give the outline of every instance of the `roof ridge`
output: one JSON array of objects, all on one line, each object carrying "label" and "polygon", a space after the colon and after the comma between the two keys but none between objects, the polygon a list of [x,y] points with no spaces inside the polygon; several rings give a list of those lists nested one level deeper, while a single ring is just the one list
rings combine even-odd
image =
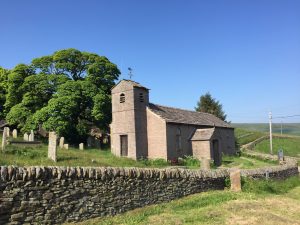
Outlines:
[{"label": "roof ridge", "polygon": [[[151,104],[163,107],[174,109],[178,109],[179,110],[193,112],[197,113],[204,114],[212,115],[216,117],[215,115],[214,115],[210,113],[204,112],[194,111],[186,109],[184,109],[175,107],[160,105],[161,104],[149,103]],[[219,120],[220,118],[217,117]]]},{"label": "roof ridge", "polygon": [[113,89],[121,83],[122,81],[129,82],[135,87],[141,88],[145,89],[150,90],[150,89],[146,87],[135,81],[128,79],[122,79],[118,81],[117,81],[113,87],[112,86],[111,90]]}]

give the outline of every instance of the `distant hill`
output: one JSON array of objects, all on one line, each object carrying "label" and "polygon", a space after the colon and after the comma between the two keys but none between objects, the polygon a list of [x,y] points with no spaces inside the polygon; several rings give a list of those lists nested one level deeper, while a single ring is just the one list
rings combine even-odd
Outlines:
[{"label": "distant hill", "polygon": [[[244,129],[249,130],[264,132],[269,132],[269,124],[267,123],[232,123],[232,126],[236,128],[240,128]],[[283,123],[282,126],[282,130],[283,134],[291,135],[295,135],[300,136],[300,123]],[[275,133],[280,133],[281,129],[281,124],[279,123],[273,123],[272,126],[272,131]]]}]

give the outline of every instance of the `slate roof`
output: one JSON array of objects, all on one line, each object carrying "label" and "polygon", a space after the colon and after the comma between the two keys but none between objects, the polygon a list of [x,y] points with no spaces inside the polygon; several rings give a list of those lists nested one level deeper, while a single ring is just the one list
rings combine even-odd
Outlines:
[{"label": "slate roof", "polygon": [[214,134],[215,128],[209,128],[205,129],[197,129],[194,134],[190,140],[210,140],[213,134]]},{"label": "slate roof", "polygon": [[122,79],[122,80],[115,84],[111,89],[112,89],[117,86],[117,85],[123,81],[130,83],[133,87],[144,88],[142,89],[151,90],[143,86],[139,83],[132,80]]},{"label": "slate roof", "polygon": [[149,109],[153,112],[158,115],[162,118],[167,122],[174,123],[188,124],[195,125],[202,125],[206,126],[219,127],[232,128],[229,124],[225,122],[213,115],[208,113],[199,112],[181,109],[171,107],[163,106],[151,103],[149,103]]}]

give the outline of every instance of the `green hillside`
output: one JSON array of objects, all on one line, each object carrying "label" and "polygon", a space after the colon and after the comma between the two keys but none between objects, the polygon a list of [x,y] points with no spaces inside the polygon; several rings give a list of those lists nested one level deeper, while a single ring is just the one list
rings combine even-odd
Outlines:
[{"label": "green hillside", "polygon": [[[269,132],[269,124],[267,123],[233,123],[232,126],[236,128],[241,128],[247,130],[263,132]],[[300,136],[300,123],[283,123],[282,126],[282,130],[283,134],[288,135],[295,135]],[[280,133],[281,131],[281,124],[279,123],[273,123],[272,126],[272,131],[275,133]]]}]

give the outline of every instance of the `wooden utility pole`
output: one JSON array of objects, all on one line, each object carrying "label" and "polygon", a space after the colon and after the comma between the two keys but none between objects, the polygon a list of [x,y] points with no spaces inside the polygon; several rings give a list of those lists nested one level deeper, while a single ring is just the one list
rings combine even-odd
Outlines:
[{"label": "wooden utility pole", "polygon": [[270,154],[273,154],[272,137],[272,112],[269,112],[269,120],[270,134]]}]

